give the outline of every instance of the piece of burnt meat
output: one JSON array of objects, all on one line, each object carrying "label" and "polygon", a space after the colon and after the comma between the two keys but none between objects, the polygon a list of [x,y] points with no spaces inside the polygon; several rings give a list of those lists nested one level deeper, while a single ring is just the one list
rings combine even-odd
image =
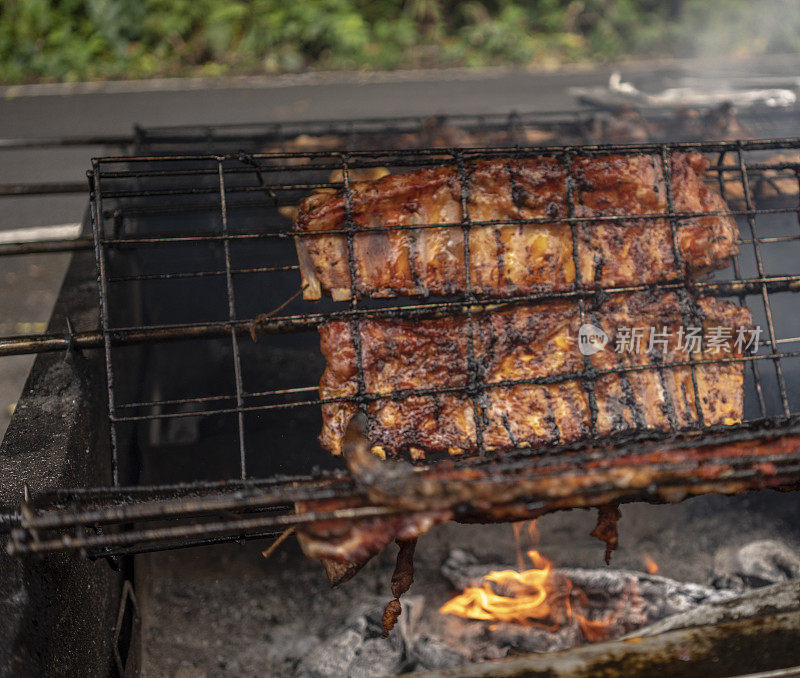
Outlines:
[{"label": "piece of burnt meat", "polygon": [[619,540],[618,533],[618,522],[621,517],[621,512],[618,505],[614,504],[605,504],[598,507],[598,518],[596,526],[590,534],[605,543],[606,547],[604,557],[606,564],[610,565],[612,552],[618,547]]},{"label": "piece of burnt meat", "polygon": [[[673,203],[676,214],[712,213],[706,216],[676,218],[677,247],[684,265],[675,262],[673,236],[668,213],[667,185],[660,157],[640,154],[572,158],[569,171],[565,162],[549,157],[466,162],[466,204],[469,220],[470,290],[477,295],[500,296],[569,289],[575,282],[572,228],[575,232],[582,285],[592,288],[667,281],[725,267],[736,250],[737,228],[720,194],[702,181],[709,162],[700,154],[674,153],[669,162]],[[359,295],[374,297],[444,295],[464,292],[466,280],[461,177],[457,168],[449,166],[387,176],[375,181],[350,182],[349,216],[358,231],[353,236],[353,281],[347,239],[343,233],[327,235],[323,232],[347,228],[348,201],[343,190],[313,194],[301,202],[294,223],[304,299],[319,299],[325,292],[337,300],[349,299],[353,286]],[[517,223],[525,219],[554,220],[546,223]]]},{"label": "piece of burnt meat", "polygon": [[[392,542],[413,539],[431,529],[434,525],[446,522],[452,518],[452,510],[441,509],[388,517],[380,517],[355,520],[334,520],[320,521],[302,526],[297,531],[297,537],[302,549],[307,556],[321,560],[326,570],[330,583],[334,586],[349,579],[371,558]],[[310,511],[323,512],[363,505],[359,498],[347,499],[332,499],[298,502],[296,509],[301,513]]]},{"label": "piece of burnt meat", "polygon": [[[480,470],[469,467],[457,468],[453,463],[437,464],[419,480],[431,486],[434,496],[425,491],[415,491],[406,500],[405,508],[411,512],[400,522],[396,517],[355,520],[341,519],[297,526],[297,534],[306,555],[343,564],[349,568],[349,575],[331,582],[334,586],[349,578],[371,557],[395,538],[410,539],[420,536],[437,524],[454,518],[462,522],[509,522],[534,519],[556,510],[600,505],[668,484],[668,488],[655,491],[659,501],[677,502],[689,497],[714,491],[712,483],[722,483],[726,494],[765,487],[786,488],[787,479],[773,459],[793,459],[800,444],[800,436],[777,437],[688,447],[667,442],[648,449],[629,448],[624,454],[595,456],[565,472],[556,465],[541,467],[530,464],[499,480],[491,466]],[[369,505],[368,499],[328,499],[324,510]],[[756,459],[747,466],[759,472],[733,480],[742,459]],[[598,502],[596,494],[586,492],[592,488],[614,488]],[[475,507],[470,514],[456,514],[447,508],[467,505]],[[530,501],[533,497],[546,500],[541,508],[532,508]],[[372,551],[363,549],[366,543],[375,547]],[[433,511],[431,498],[439,508]]]},{"label": "piece of burnt meat", "polygon": [[382,623],[383,629],[382,637],[387,638],[395,625],[402,611],[402,607],[400,601],[396,598],[387,603],[382,616]]},{"label": "piece of burnt meat", "polygon": [[399,599],[410,587],[414,580],[414,565],[413,561],[417,538],[403,540],[397,540],[399,550],[391,582],[392,594],[395,598],[387,604],[382,617],[382,621],[384,630],[383,637],[388,637],[402,611]]}]

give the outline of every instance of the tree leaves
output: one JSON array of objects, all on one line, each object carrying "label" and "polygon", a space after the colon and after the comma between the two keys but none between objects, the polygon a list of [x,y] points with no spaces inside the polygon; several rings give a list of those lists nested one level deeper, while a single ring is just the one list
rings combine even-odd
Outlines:
[{"label": "tree leaves", "polygon": [[471,65],[555,63],[580,60],[607,60],[629,55],[751,54],[766,51],[800,51],[800,4],[779,0],[717,0],[473,0],[464,3],[448,0],[223,0],[0,0],[0,81],[65,80],[117,77],[293,71],[308,68],[381,68]]}]

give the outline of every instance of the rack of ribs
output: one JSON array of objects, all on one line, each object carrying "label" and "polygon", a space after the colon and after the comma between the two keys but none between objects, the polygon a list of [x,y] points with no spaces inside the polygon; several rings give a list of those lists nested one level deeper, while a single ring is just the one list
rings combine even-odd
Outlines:
[{"label": "rack of ribs", "polygon": [[[465,187],[458,167],[450,166],[389,175],[375,181],[350,181],[349,198],[345,190],[316,192],[302,201],[296,215],[294,229],[305,300],[317,300],[326,292],[336,301],[351,298],[351,290],[368,297],[445,295],[466,292],[464,232],[469,225],[469,291],[481,296],[498,297],[569,289],[576,281],[575,259],[580,267],[580,283],[591,289],[680,279],[725,267],[736,251],[737,228],[720,193],[702,181],[709,162],[699,153],[672,153],[668,164],[676,233],[673,237],[664,167],[660,157],[645,154],[582,156],[566,161],[550,157],[469,161],[464,165]],[[355,229],[352,236],[353,281],[346,234],[348,227]],[[573,228],[578,256],[573,257]]]},{"label": "rack of ribs", "polygon": [[[431,452],[468,453],[557,444],[637,429],[671,430],[704,425],[737,423],[742,417],[743,363],[735,361],[737,337],[745,334],[752,321],[749,310],[714,298],[701,298],[694,305],[674,292],[644,292],[612,295],[598,307],[588,303],[582,319],[576,302],[556,301],[473,314],[472,322],[466,315],[412,321],[372,319],[327,322],[320,327],[321,349],[328,363],[320,383],[321,399],[354,399],[323,404],[322,446],[339,455],[345,427],[357,409],[358,381],[354,331],[359,331],[370,440],[379,456],[406,453],[419,460]],[[578,342],[579,329],[584,321],[604,331],[608,338],[606,346],[588,358],[589,366],[601,374],[593,379],[580,378],[586,367]],[[728,337],[715,348],[707,342],[686,351],[686,324],[702,327],[705,336]],[[638,350],[624,351],[634,342],[621,340],[623,330],[629,338],[640,337]],[[470,381],[484,385],[478,393],[468,394]],[[694,380],[688,361],[709,361],[695,366]],[[657,333],[650,351],[650,328]],[[470,333],[474,360],[470,366]]]}]

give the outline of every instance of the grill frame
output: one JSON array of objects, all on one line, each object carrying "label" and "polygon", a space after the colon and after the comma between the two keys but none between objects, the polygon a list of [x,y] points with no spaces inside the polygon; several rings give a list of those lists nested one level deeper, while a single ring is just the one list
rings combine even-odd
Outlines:
[{"label": "grill frame", "polygon": [[[282,150],[296,134],[341,134],[346,137],[347,153],[358,153],[360,144],[372,147],[375,133],[385,138],[390,131],[418,133],[431,126],[432,118],[417,117],[243,125],[182,126],[158,129],[135,128],[133,136],[0,140],[0,148],[35,148],[84,145],[113,145],[142,155],[172,157],[201,147],[228,152],[236,145],[250,151],[266,143],[281,145]],[[241,492],[246,497],[260,489],[260,480],[234,480],[228,483],[198,482],[125,487],[121,485],[37,491],[23,503],[23,510],[2,515],[3,529],[23,526],[10,544],[20,552],[38,549],[29,547],[41,536],[34,518],[67,509],[76,518],[70,529],[83,530],[81,517],[95,507],[123,507],[143,501],[153,506],[170,498],[215,493]],[[250,323],[222,323],[133,331],[76,330],[66,316],[66,331],[14,337],[0,337],[0,355],[62,351],[75,356],[85,349],[102,348],[108,341],[115,347],[184,340],[191,336],[224,337],[233,341],[250,331]],[[510,139],[516,126],[527,124],[558,131],[559,137],[586,144],[598,132],[590,127],[616,118],[614,110],[584,109],[564,112],[487,115],[438,116],[433,128],[454,125],[467,130],[506,129]],[[736,113],[738,120],[760,137],[771,137],[796,127],[797,108],[778,110],[754,105]],[[709,147],[697,142],[709,137],[708,132],[688,133],[686,129],[677,129],[674,109],[647,109],[637,111],[650,140],[692,139],[691,148]],[[84,235],[74,242],[10,243],[0,247],[0,256],[36,252],[92,249],[95,240],[84,227]],[[730,283],[724,291],[744,294],[759,289],[769,294],[782,290],[796,290],[800,282],[795,275],[766,280],[755,277],[746,282]],[[0,196],[33,195],[48,191],[83,191],[81,182],[53,184],[0,186]],[[771,436],[772,421],[764,430],[753,432],[744,427],[741,432],[725,431],[728,439],[751,440]],[[93,557],[112,553],[107,544],[88,547],[79,538],[73,543],[59,548],[83,550]],[[267,334],[283,330],[282,320],[265,318],[259,324],[259,330]],[[134,542],[132,547],[119,553],[135,553],[160,547]],[[315,477],[322,483],[337,482],[335,472],[322,472]],[[229,542],[250,536],[239,531],[219,539]],[[635,498],[661,500],[659,493],[638,493]],[[196,545],[185,540],[161,546],[172,548]],[[120,518],[119,524],[134,535],[130,523]],[[210,538],[196,540],[195,544],[216,543]],[[275,476],[279,484],[294,482]],[[711,111],[698,111],[701,120]],[[357,487],[348,496],[359,495]],[[747,147],[759,142],[745,141]],[[655,446],[665,441],[651,441]],[[791,473],[784,480],[792,482]]]},{"label": "grill frame", "polygon": [[[112,453],[115,483],[109,487],[45,492],[23,506],[19,529],[14,531],[8,548],[15,553],[78,549],[96,557],[263,537],[274,534],[266,531],[323,519],[389,516],[409,509],[371,505],[363,492],[338,471],[270,481],[248,479],[243,464],[241,478],[216,484],[197,482],[145,487],[123,487],[119,482],[116,442],[112,434]],[[233,346],[240,456],[246,458],[242,422],[244,393],[238,356],[239,337],[252,329],[265,334],[306,329],[332,318],[356,318],[363,315],[421,313],[459,306],[471,318],[476,306],[495,305],[504,299],[481,300],[468,291],[464,299],[416,309],[414,304],[381,310],[358,308],[358,293],[354,288],[349,308],[335,313],[279,316],[280,308],[267,317],[241,319],[236,316],[233,276],[238,273],[231,264],[231,242],[256,236],[229,231],[224,162],[244,163],[258,180],[257,191],[264,191],[263,173],[271,169],[258,163],[307,160],[303,170],[336,169],[335,165],[313,165],[320,160],[335,161],[342,173],[345,191],[349,192],[348,175],[356,163],[377,165],[388,152],[286,153],[194,156],[190,159],[216,163],[219,182],[222,232],[210,238],[223,243],[225,269],[214,273],[225,277],[229,318],[212,324],[119,328],[110,325],[108,296],[111,280],[104,260],[110,247],[131,245],[130,238],[105,238],[102,181],[102,164],[182,163],[186,156],[120,157],[94,160],[92,176],[93,231],[101,297],[101,332],[76,334],[69,339],[73,347],[102,345],[105,351],[112,430],[116,423],[112,348],[129,343],[217,336],[229,337]],[[705,443],[723,446],[761,439],[762,454],[749,456],[750,468],[734,472],[735,463],[721,467],[725,472],[718,482],[707,478],[695,490],[738,491],[747,488],[773,485],[790,486],[800,481],[800,445],[788,452],[778,452],[779,437],[800,433],[800,418],[791,414],[783,388],[784,418],[765,418],[756,426],[722,427],[701,440],[687,432],[660,435],[650,432],[634,434],[623,444],[641,449],[692,448]],[[718,172],[740,172],[745,199],[744,209],[731,211],[748,219],[752,240],[743,240],[758,252],[757,215],[797,211],[797,207],[768,210],[754,208],[747,173],[767,169],[800,170],[798,162],[748,166],[744,152],[800,148],[800,139],[732,142],[620,145],[513,149],[391,151],[392,157],[437,158],[448,153],[464,173],[465,157],[594,153],[658,153],[663,161],[672,152],[689,150],[736,155],[737,165],[718,164]],[[594,505],[613,500],[662,500],[694,492],[689,478],[664,467],[662,475],[647,487],[615,488],[603,483],[573,499],[572,505]],[[745,295],[760,292],[768,306],[770,293],[799,289],[800,276],[768,276],[759,261],[758,277],[711,282],[672,281],[671,288],[695,291],[699,286],[715,294]],[[358,499],[360,506],[325,512],[292,512],[289,507],[294,500],[329,497]],[[583,442],[562,447],[564,452],[574,452],[575,466],[609,452],[603,441],[595,440],[590,448]],[[570,503],[534,494],[524,497],[524,511],[535,512]],[[675,234],[675,222],[693,215],[675,213],[669,190],[667,214],[636,215],[636,219],[670,219]],[[486,482],[502,480],[503,469],[484,457],[464,464],[490,467]],[[135,522],[167,518],[183,522],[174,528],[142,527]],[[598,293],[578,287],[562,294],[579,302]],[[800,357],[800,352],[781,355],[772,341],[773,355],[757,358],[774,362],[778,368],[783,357]],[[554,297],[553,293],[512,297],[506,301],[534,301]],[[766,463],[780,466],[770,479],[758,468]],[[151,245],[166,242],[163,238],[144,237],[136,243]],[[508,462],[526,463],[524,451],[517,455],[506,455]],[[124,530],[116,532],[95,532],[100,523]],[[351,220],[344,232],[350,242],[357,231]],[[462,506],[455,517],[469,519],[472,510]],[[221,511],[235,512],[226,522],[213,517]],[[288,239],[297,235],[289,230],[268,236]],[[299,482],[313,489],[304,493],[293,490]],[[469,230],[482,222],[455,224]],[[567,223],[579,221],[571,209]],[[605,289],[617,294],[632,288]],[[253,515],[268,509],[272,516]],[[272,485],[272,492],[264,493],[264,485]],[[302,404],[318,407],[319,401]],[[134,276],[129,282],[142,282]]]}]

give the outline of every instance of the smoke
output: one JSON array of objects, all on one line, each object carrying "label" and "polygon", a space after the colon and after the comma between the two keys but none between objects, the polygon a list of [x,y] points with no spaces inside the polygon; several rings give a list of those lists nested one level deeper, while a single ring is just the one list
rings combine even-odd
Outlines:
[{"label": "smoke", "polygon": [[682,37],[688,44],[690,54],[701,57],[728,55],[736,57],[749,57],[767,54],[800,52],[800,2],[792,0],[684,0],[678,13]]}]

